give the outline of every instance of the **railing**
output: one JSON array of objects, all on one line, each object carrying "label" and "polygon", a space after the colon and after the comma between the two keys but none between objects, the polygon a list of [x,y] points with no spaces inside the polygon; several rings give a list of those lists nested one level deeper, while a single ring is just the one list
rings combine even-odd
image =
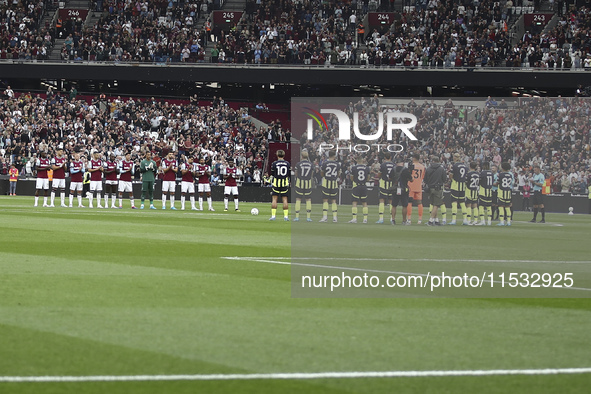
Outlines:
[{"label": "railing", "polygon": [[[54,12],[53,16],[50,23],[50,28],[55,29],[55,28],[59,13],[59,10],[56,9]],[[57,37],[53,37],[54,40]]]},{"label": "railing", "polygon": [[511,27],[508,32],[511,39],[511,43],[514,45],[518,43],[522,38],[525,32],[524,20],[525,18],[523,14],[521,14],[518,19]]},{"label": "railing", "polygon": [[197,63],[169,62],[145,62],[127,61],[129,62],[115,61],[60,60],[16,59],[0,59],[0,66],[8,64],[36,64],[74,66],[84,65],[101,66],[132,67],[153,67],[192,68],[200,68],[215,67],[233,69],[275,69],[298,70],[313,70],[324,69],[329,70],[333,69],[346,70],[362,70],[366,72],[411,71],[419,72],[426,71],[467,72],[556,72],[564,73],[567,72],[581,72],[591,71],[591,68],[576,68],[564,69],[533,67],[499,67],[487,66],[483,67],[479,66],[471,67],[466,66],[458,67],[412,66],[393,66],[387,65],[375,67],[371,65],[337,65],[327,64],[317,65],[295,64],[247,64],[225,63],[213,63],[207,62]]}]

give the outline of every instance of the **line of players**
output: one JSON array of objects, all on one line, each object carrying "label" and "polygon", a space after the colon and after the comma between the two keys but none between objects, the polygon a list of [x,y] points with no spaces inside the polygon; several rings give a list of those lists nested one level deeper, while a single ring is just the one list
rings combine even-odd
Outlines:
[{"label": "line of players", "polygon": [[[489,163],[484,162],[479,173],[477,162],[471,162],[468,167],[461,162],[459,153],[453,155],[452,177],[450,189],[452,202],[452,220],[449,224],[455,225],[459,205],[462,211],[464,225],[491,225],[495,210],[499,219],[498,226],[511,226],[513,214],[512,205],[512,192],[515,186],[515,180],[510,163],[506,162],[501,163],[501,172],[495,164],[490,168]],[[536,222],[537,212],[541,212],[542,218],[538,223],[545,223],[545,214],[542,187],[544,183],[544,177],[539,166],[534,166],[534,175],[531,180],[533,184],[533,199],[534,217],[530,222]]]},{"label": "line of players", "polygon": [[[452,218],[450,225],[455,225],[459,206],[462,211],[463,225],[492,225],[492,207],[497,205],[502,214],[499,226],[511,226],[512,213],[511,194],[515,181],[509,163],[502,163],[502,172],[490,171],[488,163],[483,163],[482,168],[479,172],[475,161],[469,167],[460,161],[460,155],[455,153],[450,185]],[[422,224],[423,210],[422,198],[424,177],[426,173],[425,166],[419,162],[419,154],[412,154],[412,163],[393,162],[390,154],[386,153],[384,162],[381,163],[379,175],[379,218],[377,224],[383,224],[386,202],[391,206],[391,224],[396,224],[397,205],[402,205],[402,225],[410,225],[413,201],[418,202],[418,224]],[[331,203],[333,222],[338,222],[337,207],[337,199],[341,169],[341,164],[336,159],[336,151],[330,151],[328,160],[321,164],[323,204],[323,215],[320,222],[328,222],[329,201]],[[308,152],[302,151],[302,159],[294,168],[296,201],[294,221],[299,221],[302,199],[306,202],[307,221],[311,221],[311,200],[314,166],[308,159]],[[353,183],[352,198],[352,218],[348,223],[357,223],[358,203],[362,203],[363,223],[368,223],[367,188],[366,184],[370,175],[370,167],[366,165],[363,157],[358,157],[356,165],[351,167],[349,175]],[[442,225],[447,224],[447,207],[441,204]],[[429,225],[440,225],[438,219],[429,221]],[[434,208],[431,204],[430,211]]]},{"label": "line of players", "polygon": [[[132,209],[137,209],[134,203],[132,180],[136,170],[134,162],[131,158],[131,153],[127,152],[122,160],[117,161],[115,155],[111,154],[107,160],[103,160],[101,152],[93,152],[86,166],[79,153],[74,153],[70,163],[60,148],[53,159],[49,159],[46,152],[41,152],[36,164],[37,172],[35,199],[34,206],[38,206],[40,194],[43,193],[43,207],[54,207],[55,197],[59,193],[62,207],[73,207],[73,199],[77,198],[79,208],[84,208],[82,195],[85,176],[89,178],[88,208],[92,208],[96,197],[97,208],[109,208],[109,197],[111,197],[111,208],[118,209],[123,208],[123,197],[126,192]],[[190,157],[179,167],[174,153],[170,152],[161,162],[159,170],[162,174],[162,209],[166,209],[166,200],[170,200],[170,209],[176,210],[175,203],[176,177],[179,170],[181,174],[181,210],[185,209],[186,194],[188,194],[192,210],[203,211],[203,197],[207,197],[208,211],[213,211],[210,181],[211,171],[204,158],[200,158],[198,163],[194,163],[194,158]],[[236,167],[234,161],[230,159],[223,175],[225,181],[224,196],[224,210],[228,212],[228,202],[231,195],[234,199],[235,211],[239,211],[238,179],[242,176],[240,169]],[[69,204],[66,205],[65,183],[67,171],[70,176],[70,185]],[[198,184],[199,208],[195,206],[195,183],[196,179]],[[53,170],[50,199],[48,203],[49,185],[49,170]],[[103,207],[101,196],[103,189],[103,178],[105,190]],[[117,206],[117,193],[119,198]]]},{"label": "line of players", "polygon": [[[390,154],[386,152],[385,161],[380,165],[379,182],[379,217],[378,224],[384,223],[384,213],[387,202],[391,207],[391,223],[395,225],[396,207],[402,204],[403,224],[410,224],[413,200],[418,202],[419,225],[421,223],[423,214],[422,195],[422,184],[425,173],[425,167],[419,162],[419,155],[413,155],[413,165],[409,167],[405,162],[394,163]],[[321,184],[321,189],[323,196],[323,215],[320,222],[328,222],[329,207],[332,212],[332,222],[338,222],[338,210],[337,199],[341,174],[341,163],[336,160],[336,151],[329,151],[329,158],[321,164],[320,169],[322,177]],[[307,221],[311,221],[311,198],[313,182],[314,165],[308,160],[308,152],[302,151],[302,160],[294,167],[296,201],[295,206],[295,221],[299,221],[302,199],[306,202]],[[369,211],[367,203],[368,190],[366,184],[370,177],[371,171],[369,166],[367,166],[363,157],[359,157],[356,164],[350,169],[349,176],[353,184],[352,199],[352,218],[348,223],[357,223],[358,209],[358,204],[362,203],[363,223],[367,223]]]},{"label": "line of players", "polygon": [[[78,207],[83,207],[82,194],[85,169],[90,177],[89,207],[93,209],[93,201],[96,196],[98,208],[102,208],[103,174],[105,179],[104,208],[108,208],[108,200],[111,195],[111,208],[122,208],[123,195],[127,192],[132,209],[135,209],[132,187],[132,177],[135,172],[135,165],[129,152],[118,162],[113,154],[104,162],[100,152],[94,152],[86,167],[77,152],[69,165],[63,151],[58,149],[56,157],[50,160],[45,152],[41,152],[37,163],[37,181],[34,207],[38,205],[39,193],[44,192],[44,207],[53,207],[56,193],[60,192],[62,207],[72,207],[74,196],[78,198]],[[451,225],[455,225],[459,205],[462,211],[464,225],[491,225],[493,202],[504,211],[499,226],[511,225],[511,193],[515,181],[509,163],[502,163],[502,173],[492,172],[484,162],[480,173],[475,162],[470,163],[470,169],[460,161],[460,154],[454,154],[451,183],[452,217]],[[396,206],[402,205],[403,225],[410,225],[413,200],[417,201],[419,218],[417,224],[421,224],[423,214],[422,193],[425,168],[419,161],[419,154],[412,155],[413,162],[409,166],[404,161],[393,163],[391,155],[386,154],[385,161],[381,163],[379,177],[379,215],[378,224],[382,224],[386,202],[391,206],[391,223],[396,225]],[[209,210],[213,212],[210,183],[210,168],[202,157],[197,165],[191,156],[181,167],[181,210],[185,209],[186,194],[190,194],[191,210],[203,210],[203,196],[207,195]],[[341,165],[336,159],[336,151],[330,151],[328,160],[321,165],[323,202],[323,216],[320,222],[328,222],[329,201],[332,205],[333,222],[337,222],[337,200]],[[314,167],[308,159],[308,152],[302,151],[302,159],[294,168],[296,201],[294,221],[299,221],[302,199],[306,200],[307,221],[311,221],[311,198]],[[357,223],[358,203],[362,203],[363,223],[368,223],[367,188],[366,184],[371,170],[360,157],[349,173],[353,186],[352,218],[348,223]],[[281,151],[282,155],[272,166],[273,186],[272,221],[275,217],[278,196],[282,196],[285,220],[289,220],[287,200],[287,192],[289,185],[289,163],[283,159],[285,154]],[[170,208],[176,211],[175,202],[176,176],[179,169],[172,151],[162,160],[160,170],[163,174],[162,195],[162,209],[166,209],[166,200],[170,200]],[[224,172],[225,187],[224,194],[225,211],[228,211],[228,201],[231,194],[234,198],[235,210],[239,211],[238,189],[236,181],[241,175],[233,160],[229,160],[228,166]],[[65,178],[68,167],[71,176],[69,205],[65,205]],[[47,202],[49,186],[48,172],[53,169],[51,201]],[[198,180],[199,208],[195,206],[195,176]],[[442,224],[446,224],[446,208],[444,203],[441,207]],[[119,195],[119,206],[115,206],[117,191]]]},{"label": "line of players", "polygon": [[[469,167],[461,161],[460,154],[455,153],[453,157],[452,175],[450,188],[452,205],[452,219],[449,225],[455,225],[459,206],[462,211],[463,225],[491,225],[493,214],[493,206],[498,207],[500,219],[498,226],[511,226],[512,214],[512,193],[515,181],[510,164],[506,162],[501,164],[502,172],[498,172],[495,165],[492,171],[488,163],[483,163],[479,172],[477,162],[470,162]],[[445,223],[445,215],[442,210],[444,217],[443,225]]]}]

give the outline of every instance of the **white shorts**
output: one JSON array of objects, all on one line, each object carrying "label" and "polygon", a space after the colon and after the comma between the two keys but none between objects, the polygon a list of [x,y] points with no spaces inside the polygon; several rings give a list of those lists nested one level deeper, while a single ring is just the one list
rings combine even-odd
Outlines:
[{"label": "white shorts", "polygon": [[90,181],[90,191],[101,191],[103,190],[102,185],[102,181]]},{"label": "white shorts", "polygon": [[211,187],[209,183],[199,183],[198,186],[198,192],[201,193],[207,192],[211,192]]},{"label": "white shorts", "polygon": [[128,181],[119,181],[118,191],[122,193],[125,192],[129,192],[130,194],[133,190],[132,189],[132,182]]},{"label": "white shorts", "polygon": [[238,196],[238,187],[236,186],[225,186],[224,189],[224,195],[229,195],[231,194],[235,196]]},{"label": "white shorts", "polygon": [[192,182],[181,181],[181,192],[184,193],[194,194],[195,192],[195,184]]},{"label": "white shorts", "polygon": [[65,179],[59,179],[54,178],[52,182],[52,188],[55,189],[65,189]]},{"label": "white shorts", "polygon": [[162,186],[162,192],[168,192],[175,193],[176,187],[176,182],[174,181],[163,181]]},{"label": "white shorts", "polygon": [[83,189],[83,182],[71,182],[70,185],[70,191],[82,191]]},{"label": "white shorts", "polygon": [[45,189],[45,190],[49,189],[49,179],[47,178],[37,178],[36,183],[36,189]]},{"label": "white shorts", "polygon": [[105,183],[107,185],[117,185],[118,183],[118,181],[116,180],[106,180]]}]

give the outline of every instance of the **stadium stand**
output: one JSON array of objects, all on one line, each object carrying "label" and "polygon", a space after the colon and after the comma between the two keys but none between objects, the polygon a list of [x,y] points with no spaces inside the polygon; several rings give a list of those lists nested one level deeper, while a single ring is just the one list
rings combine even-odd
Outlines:
[{"label": "stadium stand", "polygon": [[0,59],[39,60],[43,60],[47,59],[53,45],[53,38],[50,27],[42,26],[41,22],[45,14],[45,7],[43,2],[30,0],[13,2],[9,5],[5,4],[0,13]]},{"label": "stadium stand", "polygon": [[280,123],[273,123],[268,127],[256,127],[245,108],[233,109],[220,98],[214,98],[213,102],[164,101],[152,98],[147,100],[98,97],[82,99],[49,93],[47,97],[23,93],[12,99],[5,96],[0,100],[0,153],[6,165],[15,162],[24,174],[32,175],[34,170],[34,160],[41,149],[51,153],[62,147],[68,155],[78,151],[87,156],[93,150],[98,150],[106,154],[122,155],[127,150],[139,155],[149,149],[158,157],[162,157],[170,151],[178,152],[178,158],[204,156],[218,175],[228,159],[233,158],[243,170],[246,181],[260,180],[269,141],[285,141],[291,138],[289,130],[282,130]]},{"label": "stadium stand", "polygon": [[[259,180],[270,141],[285,142],[292,140],[290,131],[283,129],[279,120],[271,122],[269,128],[255,127],[246,108],[233,109],[220,98],[214,98],[213,102],[199,102],[129,99],[97,97],[84,99],[50,94],[45,98],[24,93],[12,99],[5,96],[0,103],[0,155],[3,159],[3,171],[14,161],[22,173],[32,175],[37,151],[44,150],[52,151],[62,146],[69,155],[75,151],[89,154],[93,149],[120,155],[127,150],[139,154],[150,148],[159,158],[171,151],[178,152],[178,157],[204,155],[218,174],[227,158],[235,158],[246,174]],[[380,107],[376,98],[348,105],[347,112],[360,112],[360,130],[375,126],[377,109],[412,113],[418,118],[418,125],[414,132],[422,145],[418,145],[400,134],[393,142],[403,145],[405,154],[420,150],[425,161],[436,152],[442,153],[444,164],[450,164],[453,152],[462,152],[465,161],[490,162],[498,165],[503,161],[509,161],[516,174],[531,171],[534,165],[540,165],[552,174],[553,190],[567,190],[573,193],[583,193],[591,178],[590,127],[586,120],[591,109],[591,101],[583,98],[542,98],[520,99],[520,105],[508,106],[503,99],[499,103],[490,97],[484,104],[468,107],[454,105],[452,100],[442,103],[432,101],[416,102],[412,99],[408,104]],[[312,161],[319,164],[326,158],[318,154],[320,143],[331,141],[331,136],[325,134],[313,141],[301,140],[302,149],[308,149]],[[376,144],[387,144],[383,136]],[[379,154],[372,157],[373,164],[379,160]]]},{"label": "stadium stand", "polygon": [[205,62],[204,46],[207,38],[205,32],[198,29],[196,25],[201,15],[200,2],[185,3],[184,7],[169,7],[169,2],[153,1],[113,1],[105,2],[102,16],[91,26],[86,26],[80,31],[74,31],[62,48],[61,53],[62,60],[90,61],[137,62]]},{"label": "stadium stand", "polygon": [[[156,62],[263,64],[342,65],[368,67],[419,67],[423,68],[490,67],[566,69],[591,67],[590,45],[588,37],[590,9],[585,6],[567,8],[562,1],[553,11],[556,21],[541,31],[527,31],[517,38],[511,28],[527,6],[513,6],[512,1],[418,1],[401,8],[398,22],[387,32],[381,34],[376,30],[359,33],[359,24],[368,11],[391,10],[395,8],[391,2],[355,1],[320,1],[300,2],[273,0],[248,1],[244,3],[245,15],[240,22],[223,28],[211,23],[212,3],[202,1],[171,2],[156,0],[137,1],[125,0],[99,1],[94,7],[99,17],[89,19],[84,26],[80,20],[63,31],[65,39],[57,49],[60,59],[69,61]],[[11,40],[20,27],[11,23],[2,47],[7,49],[6,58],[34,59],[47,57],[46,31],[28,31],[25,37],[38,36],[22,50],[23,44]],[[20,20],[11,14],[28,10],[32,24],[37,26],[41,8],[29,0],[24,9],[8,9],[9,19]],[[27,49],[34,42],[30,55]]]},{"label": "stadium stand", "polygon": [[[95,2],[91,8],[99,15],[95,22],[85,25],[77,21],[61,32],[67,34],[56,49],[62,60],[96,62],[196,63],[209,61],[240,64],[343,65],[367,67],[420,67],[424,68],[493,67],[556,69],[591,69],[591,9],[584,6],[555,8],[555,25],[538,32],[527,32],[520,38],[508,35],[507,27],[523,9],[523,3],[495,2],[491,0],[452,2],[423,1],[405,2],[400,21],[388,32],[381,34],[376,31],[359,34],[358,23],[368,11],[393,9],[393,3],[366,1],[311,1],[251,0],[244,2],[245,18],[225,31],[211,26],[210,13],[213,4],[204,1],[110,0]],[[27,171],[22,157],[31,157],[44,145],[63,144],[69,150],[91,151],[98,143],[115,150],[118,146],[136,149],[155,148],[158,154],[199,141],[221,157],[235,156],[247,165],[259,155],[265,159],[266,140],[290,141],[290,133],[282,129],[280,121],[272,121],[270,131],[256,129],[244,111],[218,106],[175,105],[137,100],[103,102],[95,98],[81,100],[57,95],[45,98],[21,94],[15,99],[3,99],[1,103],[3,167],[16,160]],[[570,178],[569,189],[588,176],[589,158],[589,131],[580,121],[575,128],[555,128],[547,117],[535,132],[527,128],[539,121],[535,116],[548,110],[557,117],[566,112],[570,119],[581,119],[588,110],[588,102],[562,98],[557,102],[541,99],[534,104],[503,110],[499,104],[474,109],[471,119],[459,117],[460,109],[429,103],[400,109],[416,111],[421,121],[418,133],[427,144],[421,148],[426,155],[434,151],[464,151],[467,160],[511,159],[518,171],[540,163],[552,169],[557,179]],[[42,23],[46,14],[45,3],[29,1],[8,4],[2,11],[0,59],[38,60],[47,59],[57,31]],[[154,128],[150,121],[159,117],[172,120]],[[255,109],[260,116],[270,118],[264,109]],[[241,137],[245,149],[236,149]],[[411,144],[407,150],[420,148]],[[462,137],[450,139],[451,134]]]},{"label": "stadium stand", "polygon": [[[442,155],[443,164],[450,166],[453,153],[461,152],[463,161],[489,162],[498,166],[503,160],[511,164],[517,180],[520,173],[530,173],[535,165],[539,165],[551,174],[554,190],[567,190],[575,194],[585,194],[591,179],[591,158],[590,127],[587,114],[591,109],[591,101],[583,98],[542,98],[520,99],[519,105],[508,106],[503,99],[500,103],[491,98],[484,103],[467,108],[455,105],[451,99],[444,102],[426,101],[417,103],[412,99],[405,105],[395,105],[381,106],[378,97],[367,100],[363,99],[356,103],[351,102],[345,110],[349,114],[359,112],[359,130],[375,130],[377,126],[377,114],[382,110],[411,113],[417,117],[418,123],[413,133],[418,139],[420,145],[410,140],[402,133],[392,141],[386,141],[385,135],[370,143],[385,146],[392,143],[403,145],[404,151],[397,157],[409,162],[411,152],[420,152],[423,162],[429,162],[432,154]],[[338,144],[333,132],[318,133],[312,142],[301,136],[301,148],[310,151],[310,160],[319,165],[326,159],[327,149],[320,150],[321,143]],[[354,155],[347,149],[341,149],[340,153],[344,170],[353,164]],[[380,154],[374,150],[368,164],[374,167],[374,177],[379,169]],[[331,130],[339,130],[329,125],[337,121],[333,114],[327,121]],[[343,171],[343,182],[347,181]]]}]

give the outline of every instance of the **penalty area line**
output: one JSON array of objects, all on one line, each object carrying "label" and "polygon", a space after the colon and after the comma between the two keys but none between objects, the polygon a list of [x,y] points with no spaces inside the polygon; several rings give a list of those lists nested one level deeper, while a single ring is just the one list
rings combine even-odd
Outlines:
[{"label": "penalty area line", "polygon": [[0,376],[0,383],[37,383],[90,382],[120,382],[143,381],[221,381],[244,380],[297,380],[330,379],[377,378],[405,378],[428,377],[452,377],[522,375],[550,375],[573,374],[586,374],[591,373],[591,368],[552,368],[550,369],[509,369],[475,370],[388,371],[363,371],[341,372],[295,373],[266,373],[244,374],[216,374],[172,375],[107,375],[85,376]]}]

